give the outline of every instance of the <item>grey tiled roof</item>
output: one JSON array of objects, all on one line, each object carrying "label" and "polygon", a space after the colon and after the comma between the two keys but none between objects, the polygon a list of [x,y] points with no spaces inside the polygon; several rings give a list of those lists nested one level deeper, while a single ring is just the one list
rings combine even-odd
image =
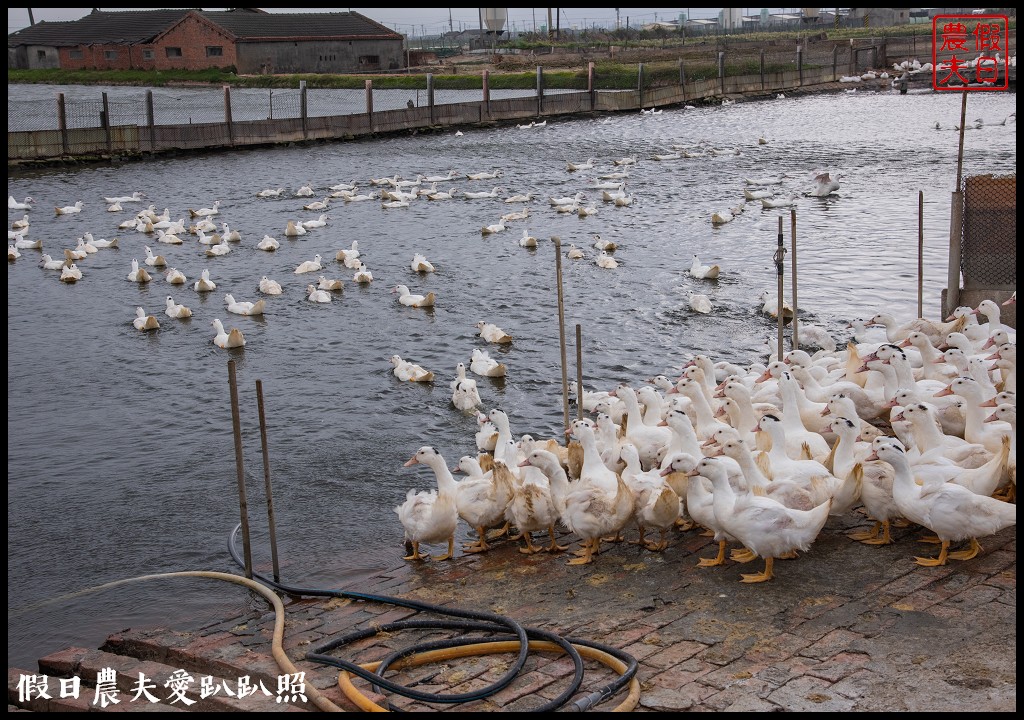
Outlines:
[{"label": "grey tiled roof", "polygon": [[325,13],[257,13],[230,11],[205,11],[203,15],[241,40],[256,38],[333,37],[370,37],[399,39],[401,35],[381,24],[355,12]]},{"label": "grey tiled roof", "polygon": [[[74,46],[91,44],[146,43],[173,26],[192,10],[123,11],[95,11],[79,20],[66,22],[42,22],[8,35],[8,45]],[[330,37],[400,39],[402,35],[356,12],[326,13],[268,13],[256,10],[205,11],[195,10],[240,40]]]},{"label": "grey tiled roof", "polygon": [[66,22],[42,22],[8,35],[8,45],[31,45],[64,46],[115,43],[138,43],[148,41],[165,30],[185,16],[190,10],[178,10],[130,11],[110,12],[103,11],[93,12],[78,20]]}]

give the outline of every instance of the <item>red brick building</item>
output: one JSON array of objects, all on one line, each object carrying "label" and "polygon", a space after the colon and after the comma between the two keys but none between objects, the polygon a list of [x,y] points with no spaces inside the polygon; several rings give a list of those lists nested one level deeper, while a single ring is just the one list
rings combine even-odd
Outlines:
[{"label": "red brick building", "polygon": [[157,70],[180,69],[235,68],[239,74],[274,73],[360,72],[398,69],[404,66],[404,36],[358,13],[270,13],[250,7],[226,11],[166,10],[109,12],[96,10],[79,20],[68,22],[43,22],[8,35],[9,69],[57,68],[78,70],[143,69]]}]

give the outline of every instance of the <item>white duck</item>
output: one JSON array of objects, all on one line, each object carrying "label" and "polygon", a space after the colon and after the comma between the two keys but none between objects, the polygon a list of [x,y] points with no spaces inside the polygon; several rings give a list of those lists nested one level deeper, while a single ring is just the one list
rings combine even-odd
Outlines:
[{"label": "white duck", "polygon": [[205,269],[201,272],[201,276],[194,284],[194,290],[197,292],[208,292],[216,289],[216,285],[210,278],[209,269]]},{"label": "white duck", "polygon": [[838,177],[832,177],[827,171],[814,175],[812,186],[808,193],[809,195],[817,197],[824,197],[834,192],[839,189],[840,185]]},{"label": "white duck", "polygon": [[343,291],[343,283],[341,279],[335,278],[330,279],[322,275],[318,279],[317,289],[328,291]]},{"label": "white duck", "polygon": [[619,262],[611,255],[606,251],[602,250],[595,260],[595,264],[601,268],[610,269],[614,269],[619,266]]},{"label": "white duck", "polygon": [[257,249],[268,252],[276,251],[280,247],[280,243],[274,238],[268,235],[266,235],[257,243]]},{"label": "white duck", "polygon": [[305,261],[298,265],[294,271],[294,274],[300,274],[319,271],[323,269],[322,262],[322,257],[320,254],[316,254],[313,259]]},{"label": "white duck", "polygon": [[14,196],[9,195],[8,202],[8,208],[12,210],[31,210],[34,200],[30,197],[26,197],[23,201],[19,201],[14,198]]},{"label": "white duck", "polygon": [[360,261],[358,264],[357,269],[353,276],[354,283],[366,284],[372,282],[373,278],[372,274],[364,263]]},{"label": "white duck", "polygon": [[688,294],[688,305],[695,312],[703,314],[708,314],[712,312],[713,306],[710,299],[707,295],[690,291]]},{"label": "white duck", "polygon": [[226,331],[220,319],[215,318],[211,323],[215,330],[215,336],[212,342],[218,347],[224,349],[230,349],[242,347],[247,343],[241,331],[236,328],[232,328],[230,332]]},{"label": "white duck", "polygon": [[485,226],[481,228],[481,233],[485,235],[490,234],[494,234],[502,232],[508,229],[504,223],[504,219],[498,221],[498,223]]},{"label": "white duck", "polygon": [[688,272],[693,277],[699,279],[718,279],[720,272],[720,267],[718,264],[710,265],[702,265],[698,256],[694,253],[691,265]]},{"label": "white duck", "polygon": [[496,325],[485,321],[478,321],[475,325],[479,332],[479,336],[488,342],[500,344],[508,344],[513,341],[513,337]]},{"label": "white duck", "polygon": [[575,246],[574,244],[570,244],[570,246],[567,251],[566,255],[568,259],[583,259],[584,255],[583,251]]},{"label": "white duck", "polygon": [[225,301],[227,310],[235,314],[250,316],[263,315],[265,306],[265,300],[261,299],[254,303],[245,301],[236,301],[232,294],[225,294]]},{"label": "white duck", "polygon": [[145,310],[141,307],[136,307],[136,316],[133,320],[133,324],[135,328],[141,331],[145,331],[159,329],[159,324],[155,316],[146,314]]},{"label": "white duck", "polygon": [[[65,267],[66,261],[53,259],[49,254],[43,253],[39,265],[45,269],[61,271],[60,270]],[[20,253],[17,254],[20,258]]]},{"label": "white duck", "polygon": [[242,238],[240,232],[237,230],[229,227],[228,223],[224,222],[222,224],[222,236],[225,242],[240,242]]},{"label": "white duck", "polygon": [[[894,444],[879,444],[868,460],[878,459],[890,464],[895,471],[894,498],[904,517],[933,531],[942,543],[938,558],[915,558],[916,564],[928,567],[945,565],[948,558],[967,560],[976,557],[981,548],[976,538],[993,534],[1007,527],[1015,525],[1016,505],[977,494],[962,486],[947,482],[926,481],[923,486],[918,486],[911,472],[910,464],[904,452]],[[948,553],[950,542],[970,540],[969,548],[963,551]]]},{"label": "white duck", "polygon": [[457,378],[451,383],[452,393],[452,404],[458,409],[465,412],[473,410],[482,404],[477,385],[475,380],[466,377],[466,364],[459,362],[456,367]]},{"label": "white duck", "polygon": [[289,220],[287,223],[286,228],[284,233],[286,237],[297,237],[306,235],[308,231],[299,223]]},{"label": "white duck", "polygon": [[83,278],[82,271],[78,268],[76,264],[72,262],[61,269],[60,281],[67,283],[74,283]]},{"label": "white duck", "polygon": [[501,474],[496,477],[492,471],[485,473],[476,458],[467,455],[461,457],[458,465],[451,470],[464,472],[468,476],[458,481],[456,488],[456,505],[459,515],[477,534],[477,540],[462,547],[466,553],[476,553],[483,552],[492,548],[487,542],[487,529],[504,524],[505,518],[505,511],[511,498],[512,489],[506,481],[506,476]]},{"label": "white duck", "polygon": [[199,210],[195,210],[189,209],[190,218],[202,217],[200,218],[208,218],[213,216],[219,214],[219,207],[222,201],[216,200],[210,208],[202,208]]},{"label": "white duck", "polygon": [[828,517],[831,500],[808,510],[791,509],[771,498],[755,494],[735,492],[729,483],[722,463],[714,458],[704,458],[692,472],[708,478],[713,484],[713,505],[716,521],[756,556],[765,558],[765,570],[760,573],[742,575],[742,582],[749,583],[765,582],[772,578],[774,558],[808,550],[820,532]]},{"label": "white duck", "polygon": [[257,197],[265,198],[272,197],[279,197],[283,193],[285,189],[280,187],[276,189],[265,189],[256,193]]},{"label": "white duck", "polygon": [[[661,474],[660,467],[646,472],[642,470],[636,448],[630,443],[624,443],[620,450],[620,455],[625,464],[625,468],[621,473],[622,478],[632,492],[634,500],[634,509],[633,516],[638,528],[639,537],[636,543],[651,551],[660,552],[665,550],[668,544],[666,534],[675,524],[680,514],[680,497]],[[645,534],[649,529],[658,531],[660,536],[657,542],[645,539]]]},{"label": "white duck", "polygon": [[435,271],[435,267],[431,262],[427,260],[425,256],[419,253],[415,253],[410,267],[415,272],[422,272],[427,273]]},{"label": "white duck", "polygon": [[155,255],[149,246],[145,246],[144,248],[146,255],[144,262],[151,267],[164,267],[168,264],[162,255]]},{"label": "white duck", "polygon": [[73,206],[55,207],[55,215],[61,215],[76,214],[81,212],[84,205],[83,201],[77,201]]},{"label": "white duck", "polygon": [[166,301],[165,314],[169,316],[169,317],[182,319],[192,317],[192,311],[184,305],[175,303],[172,296],[167,296]]},{"label": "white duck", "polygon": [[231,252],[231,247],[221,235],[221,238],[219,243],[208,245],[205,251],[206,256],[211,257],[218,257],[223,256]]},{"label": "white duck", "polygon": [[390,361],[393,366],[393,372],[396,377],[403,381],[414,382],[432,382],[434,378],[434,373],[425,369],[417,364],[405,360],[396,354],[390,357]]},{"label": "white duck", "polygon": [[306,288],[307,298],[310,302],[319,303],[328,303],[332,302],[332,295],[327,291],[319,288],[309,283]]},{"label": "white duck", "polygon": [[150,281],[151,277],[145,269],[140,267],[136,258],[131,261],[131,270],[126,279],[132,282],[144,283]]},{"label": "white duck", "polygon": [[531,248],[536,248],[538,244],[537,238],[529,234],[529,230],[524,228],[522,237],[519,241],[520,247]]},{"label": "white duck", "polygon": [[259,290],[268,295],[278,295],[282,294],[283,290],[282,286],[278,282],[271,279],[267,276],[262,276],[259,285]]},{"label": "white duck", "polygon": [[417,464],[426,464],[435,472],[437,490],[421,491],[409,490],[404,503],[394,508],[405,531],[405,540],[412,545],[412,554],[403,558],[407,560],[425,560],[428,556],[420,555],[419,548],[420,543],[433,544],[447,541],[448,553],[432,558],[436,560],[450,560],[454,554],[454,537],[459,517],[456,499],[457,493],[457,484],[441,454],[433,447],[423,445],[403,466],[410,467]]},{"label": "white duck", "polygon": [[472,352],[470,370],[475,374],[488,377],[505,377],[507,369],[505,365],[491,358],[486,350],[476,348]]},{"label": "white duck", "polygon": [[391,292],[398,293],[399,297],[398,299],[401,304],[409,307],[418,308],[424,308],[433,307],[435,303],[436,297],[434,292],[429,292],[427,295],[413,294],[407,286],[400,284],[395,287]]}]

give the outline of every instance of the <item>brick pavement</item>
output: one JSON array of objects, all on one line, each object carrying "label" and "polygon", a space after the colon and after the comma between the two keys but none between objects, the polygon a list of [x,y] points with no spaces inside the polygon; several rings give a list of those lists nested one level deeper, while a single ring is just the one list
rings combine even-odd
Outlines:
[{"label": "brick pavement", "polygon": [[[895,530],[892,546],[868,547],[844,536],[859,520],[832,517],[810,551],[800,558],[776,562],[776,577],[768,583],[749,585],[738,581],[752,566],[696,567],[698,556],[712,556],[716,547],[694,531],[673,534],[669,549],[658,555],[631,544],[607,545],[591,566],[569,567],[564,556],[523,555],[508,541],[481,555],[458,555],[454,561],[410,564],[397,559],[394,568],[346,589],[508,615],[523,624],[624,649],[638,660],[641,692],[637,711],[1008,711],[1016,710],[1015,629],[1015,527],[981,540],[984,550],[977,558],[931,569],[914,565],[912,555],[933,554],[934,547],[917,542],[927,533],[917,528]],[[175,668],[234,682],[245,675],[275,691],[279,670],[271,654],[272,611],[231,618],[192,632],[132,629],[109,637],[100,650],[70,648],[42,659],[38,670],[55,678],[78,673],[86,686],[99,667],[116,667],[126,676],[164,677]],[[304,660],[305,652],[341,634],[413,616],[413,611],[377,603],[339,599],[291,599],[286,612],[285,649],[307,679],[345,709],[357,709],[337,688],[337,670]],[[549,653],[533,653],[523,673],[499,693],[456,709],[492,711],[527,710],[563,691],[573,668],[568,659]],[[493,681],[507,669],[510,656],[493,655],[398,671],[395,678],[432,692],[463,692]],[[339,651],[344,658],[363,663],[419,641],[422,634],[378,634]],[[301,709],[266,698],[208,699],[203,709],[250,711]],[[614,677],[609,669],[587,660],[582,692],[589,692]],[[436,711],[452,709],[390,695],[391,704],[400,709]],[[66,700],[34,701],[20,705],[35,710],[83,709]],[[16,685],[20,669],[9,668],[9,705],[18,707]],[[609,710],[623,698],[621,694],[597,707]],[[164,703],[149,709],[186,709]],[[370,697],[384,700],[357,681]]]}]

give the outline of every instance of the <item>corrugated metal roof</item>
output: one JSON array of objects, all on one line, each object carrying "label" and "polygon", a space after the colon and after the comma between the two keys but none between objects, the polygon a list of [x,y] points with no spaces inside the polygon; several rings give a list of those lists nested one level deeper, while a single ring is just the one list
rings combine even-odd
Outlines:
[{"label": "corrugated metal roof", "polygon": [[392,39],[400,39],[401,35],[381,24],[355,12],[331,13],[246,13],[226,11],[204,11],[202,15],[236,36],[239,40],[254,39],[337,37],[376,37]]},{"label": "corrugated metal roof", "polygon": [[63,46],[114,43],[135,43],[146,42],[165,30],[185,16],[190,10],[127,11],[110,12],[104,11],[95,11],[77,21],[61,22],[42,22],[8,35],[8,45],[30,45]]}]

